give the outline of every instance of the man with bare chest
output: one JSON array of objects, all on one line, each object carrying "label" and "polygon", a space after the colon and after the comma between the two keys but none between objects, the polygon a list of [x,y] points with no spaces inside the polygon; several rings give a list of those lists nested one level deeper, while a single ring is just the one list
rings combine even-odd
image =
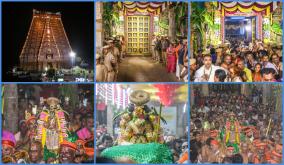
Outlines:
[{"label": "man with bare chest", "polygon": [[220,143],[216,140],[212,139],[211,138],[210,143],[209,147],[208,145],[202,147],[201,155],[201,159],[203,160],[199,160],[203,163],[209,163],[216,162],[221,163],[224,156],[220,149],[219,144]]},{"label": "man with bare chest", "polygon": [[241,144],[241,150],[240,154],[241,154],[243,158],[243,162],[244,164],[248,164],[252,159],[252,154],[249,148],[249,144],[246,142],[245,142]]}]

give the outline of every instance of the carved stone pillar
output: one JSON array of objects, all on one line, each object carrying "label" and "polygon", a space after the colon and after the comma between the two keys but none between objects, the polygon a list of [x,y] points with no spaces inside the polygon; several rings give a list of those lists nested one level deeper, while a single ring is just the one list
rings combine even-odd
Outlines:
[{"label": "carved stone pillar", "polygon": [[19,116],[18,103],[18,89],[16,84],[7,84],[9,85],[4,85],[3,91],[4,89],[3,103],[2,101],[4,107],[3,112],[4,116],[3,123],[3,128],[12,132],[15,133],[18,131],[18,125],[19,121],[18,120]]}]

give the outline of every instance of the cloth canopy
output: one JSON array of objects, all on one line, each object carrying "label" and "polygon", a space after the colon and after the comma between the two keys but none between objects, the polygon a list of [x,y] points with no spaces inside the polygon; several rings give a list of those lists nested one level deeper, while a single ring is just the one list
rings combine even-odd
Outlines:
[{"label": "cloth canopy", "polygon": [[118,6],[121,8],[126,12],[132,13],[136,12],[140,12],[142,13],[147,12],[155,14],[160,14],[166,7],[166,3],[164,2],[118,2]]},{"label": "cloth canopy", "polygon": [[277,8],[278,2],[274,1],[275,2],[239,2],[236,1],[232,2],[220,2],[219,5],[219,10],[223,11],[222,12],[222,15],[225,15],[225,13],[229,13],[232,14],[239,11],[244,13],[255,12],[263,12],[267,15],[268,15]]}]

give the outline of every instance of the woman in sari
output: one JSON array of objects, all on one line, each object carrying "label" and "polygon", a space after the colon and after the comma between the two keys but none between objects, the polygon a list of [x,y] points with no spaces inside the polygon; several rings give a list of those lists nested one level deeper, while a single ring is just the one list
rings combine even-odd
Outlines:
[{"label": "woman in sari", "polygon": [[167,52],[167,72],[170,73],[172,72],[173,74],[176,70],[176,59],[175,52],[175,48],[173,43],[170,43],[170,45],[167,49],[166,54]]}]

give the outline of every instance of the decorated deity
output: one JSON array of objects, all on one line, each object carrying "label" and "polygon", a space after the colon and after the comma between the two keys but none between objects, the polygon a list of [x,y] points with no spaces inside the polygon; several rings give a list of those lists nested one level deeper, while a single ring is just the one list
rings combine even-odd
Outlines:
[{"label": "decorated deity", "polygon": [[[223,139],[227,147],[233,147],[235,153],[239,151],[239,147],[241,140],[244,137],[242,133],[241,134],[241,130],[242,132],[240,124],[236,118],[234,113],[233,112],[229,114],[229,118],[226,122],[225,130],[222,130],[221,135],[222,133],[221,137],[224,137]],[[224,136],[225,134],[225,137]]]},{"label": "decorated deity", "polygon": [[[160,126],[160,120],[164,121],[160,113],[159,115],[154,108],[150,109],[146,104],[150,100],[150,96],[146,91],[138,90],[131,93],[129,98],[131,103],[127,110],[118,115],[115,119],[119,116],[121,116],[120,127],[120,131],[121,133],[118,142],[120,144],[131,143],[129,144],[140,143],[147,143],[154,142],[163,143],[163,135],[162,137],[163,132]],[[161,109],[160,112],[161,114]]]},{"label": "decorated deity", "polygon": [[168,98],[164,97],[160,98],[161,103],[160,108],[158,112],[155,108],[150,108],[146,105],[150,100],[150,94],[142,90],[136,90],[130,94],[129,99],[131,103],[125,111],[121,113],[114,117],[114,120],[120,116],[120,133],[117,142],[118,145],[108,148],[104,149],[100,156],[104,157],[119,161],[124,158],[130,158],[133,163],[150,164],[169,164],[174,162],[173,158],[172,153],[169,147],[164,144],[163,131],[161,127],[161,121],[166,123],[162,116],[162,105],[168,106],[171,102]]},{"label": "decorated deity", "polygon": [[43,148],[45,145],[48,150],[57,152],[59,148],[61,142],[68,136],[67,133],[67,129],[64,111],[62,109],[59,104],[59,100],[57,98],[51,97],[46,100],[46,101],[49,106],[49,109],[44,109],[39,115],[37,131],[37,135],[36,139],[41,141]]}]

